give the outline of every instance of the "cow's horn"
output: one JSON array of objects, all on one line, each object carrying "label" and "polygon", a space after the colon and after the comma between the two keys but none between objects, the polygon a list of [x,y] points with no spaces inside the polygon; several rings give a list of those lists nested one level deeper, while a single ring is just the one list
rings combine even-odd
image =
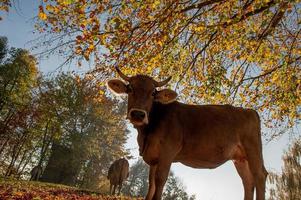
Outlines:
[{"label": "cow's horn", "polygon": [[170,81],[172,77],[170,75],[168,78],[164,80],[159,82],[155,81],[154,80],[155,87],[161,87],[165,85]]},{"label": "cow's horn", "polygon": [[129,81],[130,79],[131,78],[122,73],[120,69],[116,66],[115,68],[117,72],[122,79],[126,81]]}]

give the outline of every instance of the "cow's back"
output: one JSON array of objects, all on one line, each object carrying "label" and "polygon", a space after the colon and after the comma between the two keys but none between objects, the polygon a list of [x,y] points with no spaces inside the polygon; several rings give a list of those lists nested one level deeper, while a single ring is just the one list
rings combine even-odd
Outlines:
[{"label": "cow's back", "polygon": [[156,110],[156,116],[153,117],[157,120],[157,124],[165,123],[166,127],[170,128],[171,124],[173,129],[180,130],[185,134],[185,138],[190,137],[195,135],[201,135],[205,136],[207,134],[216,136],[221,134],[229,137],[233,136],[237,133],[239,137],[244,137],[243,130],[250,129],[260,129],[260,120],[257,112],[251,109],[246,109],[229,105],[189,105],[177,102],[175,102],[168,105],[159,105]]}]

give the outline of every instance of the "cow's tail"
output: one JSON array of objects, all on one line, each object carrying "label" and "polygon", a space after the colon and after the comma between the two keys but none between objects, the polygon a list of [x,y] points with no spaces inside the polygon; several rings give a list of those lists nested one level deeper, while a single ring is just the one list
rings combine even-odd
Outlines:
[{"label": "cow's tail", "polygon": [[[262,162],[264,163],[262,151],[262,140],[261,135],[262,137],[261,122],[260,117],[257,111],[254,110],[255,114],[256,113],[257,122],[258,132],[257,130],[258,134],[258,142],[260,150],[260,154]],[[264,172],[267,177],[268,173],[263,164],[262,168],[263,167]]]}]

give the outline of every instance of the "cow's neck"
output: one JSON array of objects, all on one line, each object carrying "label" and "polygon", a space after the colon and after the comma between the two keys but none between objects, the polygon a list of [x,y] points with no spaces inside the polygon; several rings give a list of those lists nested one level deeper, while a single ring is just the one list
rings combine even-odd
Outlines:
[{"label": "cow's neck", "polygon": [[139,126],[140,131],[144,132],[144,134],[149,134],[157,127],[159,123],[162,119],[165,116],[166,112],[167,105],[163,104],[159,102],[154,102],[151,110],[148,117],[149,117],[149,122],[147,125]]},{"label": "cow's neck", "polygon": [[137,129],[138,133],[138,139],[137,137],[139,147],[139,151],[140,155],[142,155],[144,151],[145,145],[147,143],[148,137],[149,136],[155,131],[159,124],[160,120],[162,120],[162,119],[166,113],[167,105],[162,104],[158,102],[154,102],[151,110],[149,116],[149,124],[141,126],[133,126]]}]

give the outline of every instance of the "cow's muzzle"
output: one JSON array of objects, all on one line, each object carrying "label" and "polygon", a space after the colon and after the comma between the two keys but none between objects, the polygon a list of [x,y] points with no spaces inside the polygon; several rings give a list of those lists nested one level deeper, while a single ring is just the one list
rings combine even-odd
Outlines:
[{"label": "cow's muzzle", "polygon": [[146,124],[148,124],[148,116],[146,111],[145,110],[132,108],[129,112],[128,114],[128,118],[134,125],[138,125],[138,126]]}]

